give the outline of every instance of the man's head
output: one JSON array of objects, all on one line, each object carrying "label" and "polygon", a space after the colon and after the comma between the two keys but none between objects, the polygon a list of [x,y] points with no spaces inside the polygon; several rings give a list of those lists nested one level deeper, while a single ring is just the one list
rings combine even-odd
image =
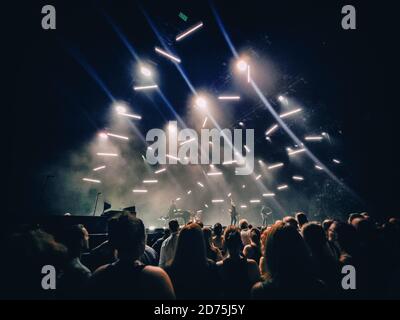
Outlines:
[{"label": "man's head", "polygon": [[125,258],[132,259],[136,259],[140,257],[144,252],[146,240],[145,228],[143,222],[139,219],[128,213],[123,213],[117,218],[112,219],[109,223],[109,239],[111,246],[118,251],[118,257],[121,259]]},{"label": "man's head", "polygon": [[77,224],[79,225],[74,225],[66,229],[65,231],[63,243],[65,244],[68,249],[69,256],[72,258],[79,257],[82,251],[89,249],[89,234],[85,227],[81,224]]},{"label": "man's head", "polygon": [[169,221],[168,225],[169,227],[169,231],[170,229],[171,233],[175,233],[178,232],[179,228],[179,224],[177,220],[176,219],[172,219],[174,220]]},{"label": "man's head", "polygon": [[299,228],[301,228],[304,224],[308,223],[308,219],[305,213],[301,212],[297,212],[299,213],[296,213],[295,217],[297,221]]},{"label": "man's head", "polygon": [[245,219],[241,219],[239,222],[239,227],[242,231],[243,230],[248,228],[248,221]]},{"label": "man's head", "polygon": [[214,226],[213,230],[215,235],[217,236],[221,236],[223,231],[223,227],[222,227],[221,223],[216,223]]},{"label": "man's head", "polygon": [[298,229],[298,223],[296,219],[294,217],[290,216],[287,216],[283,218],[283,222],[287,225],[291,226],[296,229]]}]

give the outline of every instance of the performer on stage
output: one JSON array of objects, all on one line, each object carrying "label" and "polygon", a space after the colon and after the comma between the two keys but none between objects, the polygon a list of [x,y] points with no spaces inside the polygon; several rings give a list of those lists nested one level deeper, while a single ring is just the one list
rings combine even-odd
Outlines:
[{"label": "performer on stage", "polygon": [[267,226],[269,221],[268,221],[269,219],[272,224],[272,209],[269,207],[265,205],[263,205],[261,210],[262,224],[263,226]]},{"label": "performer on stage", "polygon": [[176,204],[175,200],[172,200],[172,203],[169,209],[168,214],[168,219],[170,220],[175,218],[175,214],[177,210]]},{"label": "performer on stage", "polygon": [[235,226],[237,222],[238,212],[237,213],[236,207],[233,201],[231,199],[231,208],[229,209],[231,220],[230,224],[234,226]]}]

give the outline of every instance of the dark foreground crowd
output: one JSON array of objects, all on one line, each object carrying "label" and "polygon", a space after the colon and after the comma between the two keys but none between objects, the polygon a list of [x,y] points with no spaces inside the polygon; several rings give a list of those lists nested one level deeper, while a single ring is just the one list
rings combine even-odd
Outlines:
[{"label": "dark foreground crowd", "polygon": [[[308,222],[306,214],[300,213],[293,217],[289,216],[271,225],[260,228],[253,227],[245,220],[239,221],[239,227],[231,226],[224,228],[218,222],[213,228],[205,227],[199,222],[190,222],[181,228],[176,220],[172,220],[164,235],[149,246],[146,241],[146,230],[142,221],[128,212],[111,219],[108,224],[108,240],[89,251],[89,234],[83,225],[74,225],[56,238],[39,228],[20,230],[5,237],[2,242],[3,258],[0,273],[1,298],[54,299],[311,299],[338,299],[400,298],[400,220],[392,218],[382,225],[377,224],[366,214],[351,214],[347,222],[326,219],[323,223]],[[45,265],[54,266],[56,273],[55,290],[45,290],[51,283],[42,272]]]}]

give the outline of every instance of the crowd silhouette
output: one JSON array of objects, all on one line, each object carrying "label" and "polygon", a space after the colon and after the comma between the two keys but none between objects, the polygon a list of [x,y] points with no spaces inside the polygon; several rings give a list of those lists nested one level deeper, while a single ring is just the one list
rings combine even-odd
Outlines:
[{"label": "crowd silhouette", "polygon": [[[181,227],[177,220],[171,220],[167,229],[150,242],[143,222],[133,214],[125,212],[108,220],[107,240],[90,249],[90,234],[84,225],[74,225],[65,229],[62,234],[52,235],[37,227],[21,227],[5,235],[1,243],[4,258],[0,272],[3,299],[130,299],[138,300],[169,299],[333,299],[400,299],[400,220],[392,217],[383,223],[377,223],[367,214],[351,214],[347,221],[331,220],[309,222],[306,214],[298,213],[295,217],[287,216],[270,225],[259,227],[252,226],[243,218],[237,227],[232,225],[224,227],[219,223],[211,227],[192,221]],[[43,278],[42,267],[49,264],[57,270],[56,290],[43,290],[41,283]],[[355,271],[355,289],[343,287],[343,266],[352,266]]]}]

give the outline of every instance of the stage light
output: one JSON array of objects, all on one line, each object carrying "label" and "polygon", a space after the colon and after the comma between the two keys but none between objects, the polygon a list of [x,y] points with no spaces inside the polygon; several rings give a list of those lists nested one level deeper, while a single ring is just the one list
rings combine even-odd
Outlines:
[{"label": "stage light", "polygon": [[249,149],[247,145],[244,145],[244,147],[246,151],[246,152],[250,153],[250,147]]},{"label": "stage light", "polygon": [[178,58],[172,55],[157,47],[155,47],[155,51],[160,54],[175,62],[180,63],[181,63],[181,60]]},{"label": "stage light", "polygon": [[274,125],[266,131],[266,135],[268,136],[278,129],[280,127],[276,124]]},{"label": "stage light", "polygon": [[307,151],[305,150],[307,149],[303,148],[301,149],[300,149],[288,152],[289,157],[290,156],[300,153]]},{"label": "stage light", "polygon": [[177,200],[175,201],[180,201],[182,199],[179,197],[175,199]]},{"label": "stage light", "polygon": [[119,139],[125,140],[129,140],[129,138],[124,136],[119,135],[110,133],[107,133],[108,136],[113,137]]},{"label": "stage light", "polygon": [[105,164],[104,166],[101,166],[93,169],[93,171],[98,171],[106,168]]},{"label": "stage light", "polygon": [[282,114],[280,116],[281,119],[288,117],[297,113],[301,112],[302,110],[303,109],[299,108]]},{"label": "stage light", "polygon": [[237,160],[230,160],[232,161],[227,161],[223,162],[223,165],[228,165],[237,163]]},{"label": "stage light", "polygon": [[149,191],[145,189],[135,189],[131,191],[133,191],[133,193],[146,193]]},{"label": "stage light", "polygon": [[255,180],[259,180],[262,176],[261,174],[257,176]]},{"label": "stage light", "polygon": [[240,96],[219,96],[218,99],[221,100],[240,100]]},{"label": "stage light", "polygon": [[228,193],[227,197],[231,197],[232,194],[230,193]]},{"label": "stage light", "polygon": [[88,182],[100,184],[101,182],[102,181],[88,178],[84,178],[81,180]]},{"label": "stage light", "polygon": [[207,107],[207,100],[203,97],[197,97],[195,101],[195,105],[200,108],[204,108],[203,109]]},{"label": "stage light", "polygon": [[200,187],[204,188],[204,186],[201,182],[197,182],[197,183]]},{"label": "stage light", "polygon": [[149,231],[153,231],[157,228],[154,226],[150,226],[149,229]]},{"label": "stage light", "polygon": [[247,205],[241,205],[240,208],[247,208]]},{"label": "stage light", "polygon": [[279,96],[278,97],[278,101],[283,102],[285,101],[285,98],[281,95]]},{"label": "stage light", "polygon": [[136,91],[140,91],[154,89],[158,88],[158,85],[150,85],[146,86],[135,86],[134,89]]},{"label": "stage light", "polygon": [[306,136],[305,139],[307,141],[320,141],[324,138],[321,136]]},{"label": "stage light", "polygon": [[277,187],[277,190],[284,190],[288,188],[288,185],[281,185]]},{"label": "stage light", "polygon": [[196,138],[191,138],[191,139],[181,142],[180,145],[181,146],[188,143],[192,142],[196,140]]},{"label": "stage light", "polygon": [[244,125],[244,123],[243,122],[239,122],[238,124],[243,127]]},{"label": "stage light", "polygon": [[125,113],[123,112],[122,112],[117,113],[121,116],[132,118],[140,120],[142,119],[142,117],[138,115]]},{"label": "stage light", "polygon": [[174,160],[180,161],[181,159],[177,157],[167,154],[166,157],[167,157]]},{"label": "stage light", "polygon": [[97,153],[98,156],[102,156],[113,157],[118,157],[118,154],[110,153]]},{"label": "stage light", "polygon": [[292,179],[298,181],[302,181],[305,179],[303,177],[299,176],[293,176]]},{"label": "stage light", "polygon": [[168,169],[165,168],[155,171],[155,174],[159,174],[166,171]]},{"label": "stage light", "polygon": [[117,104],[115,107],[115,108],[117,112],[117,113],[122,114],[120,113],[125,113],[127,112],[127,108],[124,106],[120,104]]},{"label": "stage light", "polygon": [[259,164],[262,165],[265,163],[261,160],[258,160]]},{"label": "stage light", "polygon": [[246,185],[244,183],[242,186],[242,189],[245,189],[246,187]]},{"label": "stage light", "polygon": [[332,161],[337,164],[341,164],[341,161],[337,160],[338,159],[333,159]]},{"label": "stage light", "polygon": [[315,165],[315,168],[318,170],[323,170],[323,168],[321,166],[317,165]]},{"label": "stage light", "polygon": [[268,166],[269,171],[270,170],[284,166],[284,163],[278,163]]},{"label": "stage light", "polygon": [[158,180],[143,180],[143,183],[146,184],[151,184],[158,183]]},{"label": "stage light", "polygon": [[147,77],[151,77],[152,76],[152,72],[151,71],[148,67],[144,66],[141,66],[140,69],[141,74]]},{"label": "stage light", "polygon": [[210,172],[206,174],[209,176],[216,176],[221,175],[224,173],[220,172]]},{"label": "stage light", "polygon": [[107,139],[108,137],[107,133],[105,132],[101,132],[97,135],[102,139]]},{"label": "stage light", "polygon": [[247,70],[248,65],[246,61],[242,60],[239,60],[236,65],[239,71],[243,72]]},{"label": "stage light", "polygon": [[189,195],[193,192],[190,190],[186,193]]},{"label": "stage light", "polygon": [[263,197],[273,197],[276,195],[273,193],[265,193],[264,192]]},{"label": "stage light", "polygon": [[258,199],[254,199],[249,201],[251,202],[249,203],[259,203],[262,201]]},{"label": "stage light", "polygon": [[213,202],[211,203],[221,203],[225,201],[222,199],[215,199],[211,201]]},{"label": "stage light", "polygon": [[204,128],[207,122],[208,118],[209,117],[205,117],[202,127],[203,128]]},{"label": "stage light", "polygon": [[203,23],[201,22],[187,30],[180,34],[176,37],[176,41],[179,41],[186,37],[195,31],[203,26]]},{"label": "stage light", "polygon": [[207,204],[203,205],[207,208],[209,207]]}]

